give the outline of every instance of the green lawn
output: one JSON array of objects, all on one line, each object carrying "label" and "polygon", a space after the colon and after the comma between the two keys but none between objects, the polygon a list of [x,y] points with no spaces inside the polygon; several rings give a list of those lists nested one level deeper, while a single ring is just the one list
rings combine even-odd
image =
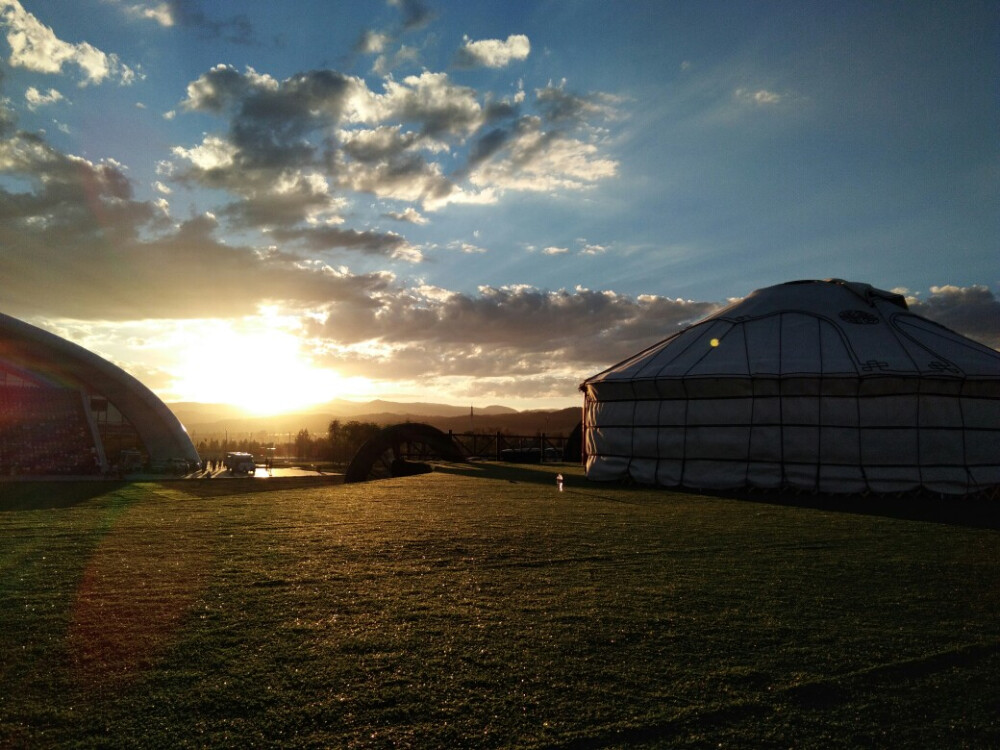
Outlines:
[{"label": "green lawn", "polygon": [[[49,483],[0,484],[0,747],[751,747],[999,747],[1000,732],[1000,532],[943,515],[940,521],[902,512],[859,512],[781,503],[588,484],[575,466],[514,467],[485,464],[442,468],[431,475],[356,485],[274,480],[175,481],[155,484]],[[556,492],[555,472],[567,475],[566,493]]]}]

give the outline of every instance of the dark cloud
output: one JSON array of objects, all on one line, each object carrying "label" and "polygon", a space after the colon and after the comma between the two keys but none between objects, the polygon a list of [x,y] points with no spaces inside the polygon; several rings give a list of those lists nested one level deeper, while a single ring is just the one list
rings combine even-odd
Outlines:
[{"label": "dark cloud", "polygon": [[182,105],[186,109],[227,115],[230,119],[227,141],[233,148],[230,171],[240,173],[250,170],[277,170],[315,164],[317,149],[306,137],[316,130],[337,123],[343,110],[345,99],[361,83],[334,71],[323,70],[300,73],[281,82],[248,70],[244,75],[229,66],[218,66],[188,85],[188,95]]},{"label": "dark cloud", "polygon": [[536,362],[539,355],[551,355],[563,361],[591,361],[609,358],[621,358],[672,333],[679,324],[702,317],[718,307],[713,303],[698,303],[655,297],[636,299],[607,292],[584,290],[551,292],[528,287],[483,287],[477,296],[433,290],[400,290],[392,296],[380,297],[370,317],[352,320],[344,327],[335,307],[331,310],[329,330],[317,330],[317,335],[327,335],[345,345],[374,339],[385,345],[407,348],[418,346],[438,354],[456,356],[456,361],[469,361],[466,353],[482,349],[509,362],[528,355]]},{"label": "dark cloud", "polygon": [[344,165],[338,172],[338,184],[353,191],[371,193],[379,196],[414,202],[432,203],[446,198],[457,188],[450,179],[442,175],[437,165],[427,162],[421,155],[413,153],[402,153],[389,158],[371,162],[352,162]]},{"label": "dark cloud", "polygon": [[202,8],[203,3],[198,0],[166,0],[172,19],[176,25],[196,30],[202,37],[224,40],[236,44],[253,44],[255,40],[255,32],[253,26],[246,15],[240,14],[221,19],[209,17]]},{"label": "dark cloud", "polygon": [[483,161],[489,158],[503,147],[507,142],[511,136],[511,131],[498,128],[490,131],[484,135],[475,143],[470,151],[468,162],[469,169],[473,168]]},{"label": "dark cloud", "polygon": [[326,181],[316,175],[290,172],[278,178],[266,181],[259,187],[250,181],[242,187],[246,194],[241,200],[229,204],[220,211],[220,215],[225,216],[238,228],[258,228],[291,227],[308,218],[335,218],[340,204],[328,191]]},{"label": "dark cloud", "polygon": [[[452,200],[475,200],[480,190],[484,200],[494,200],[493,190],[543,191],[584,189],[617,174],[618,162],[603,155],[597,132],[587,125],[587,116],[608,116],[610,105],[596,103],[599,96],[579,97],[552,85],[537,95],[546,116],[518,115],[519,105],[485,96],[483,104],[476,89],[454,83],[445,73],[425,72],[398,80],[385,78],[382,94],[370,91],[363,80],[327,70],[300,73],[280,81],[250,69],[241,72],[220,64],[189,84],[183,108],[224,117],[228,126],[223,134],[207,134],[200,145],[173,149],[179,161],[173,179],[229,191],[241,199],[219,212],[242,228],[284,226],[306,221],[328,223],[338,204],[330,189],[422,204],[425,209],[434,209]],[[288,181],[298,181],[300,189],[287,190]],[[318,187],[317,176],[327,183]]]},{"label": "dark cloud", "polygon": [[[217,223],[208,217],[199,217],[150,242],[136,238],[78,237],[73,242],[53,243],[53,231],[17,232],[18,251],[0,254],[0,273],[6,282],[0,289],[0,308],[13,314],[40,314],[109,320],[156,318],[235,317],[254,313],[260,304],[279,303],[294,307],[328,304],[333,300],[346,305],[370,306],[369,297],[391,287],[391,278],[383,274],[353,275],[316,262],[305,262],[287,253],[260,253],[251,248],[226,244],[215,238]],[[0,229],[0,241],[10,248],[9,222],[5,221]]]},{"label": "dark cloud", "polygon": [[425,72],[418,76],[408,76],[400,83],[390,81],[385,84],[386,91],[384,99],[385,112],[384,117],[418,125],[423,136],[433,138],[449,136],[464,137],[476,131],[483,124],[483,114],[476,89],[453,83],[445,73]]},{"label": "dark cloud", "polygon": [[932,295],[925,301],[911,300],[909,307],[911,311],[930,319],[995,349],[1000,349],[1000,302],[989,288],[981,285],[973,285],[968,287],[946,286],[931,287]]},{"label": "dark cloud", "polygon": [[[217,238],[218,222],[205,214],[171,229],[169,220],[154,203],[134,200],[132,186],[121,167],[112,162],[97,164],[58,152],[37,135],[19,133],[0,142],[2,173],[29,181],[34,189],[18,193],[0,188],[0,296],[0,308],[11,314],[45,314],[109,320],[153,318],[226,317],[253,313],[262,302],[279,301],[292,306],[328,304],[332,301],[370,307],[369,297],[391,288],[391,277],[384,274],[357,276],[280,252],[259,252],[254,248],[227,244]],[[376,237],[361,238],[374,245]]]},{"label": "dark cloud", "polygon": [[417,0],[389,0],[390,4],[400,8],[402,15],[402,25],[404,31],[415,31],[427,25],[435,16],[434,12],[429,9],[427,5]]},{"label": "dark cloud", "polygon": [[546,122],[560,124],[582,124],[596,118],[612,117],[614,113],[614,100],[606,95],[600,94],[579,95],[566,91],[564,87],[551,84],[544,88],[536,90],[536,103]]},{"label": "dark cloud", "polygon": [[[275,229],[273,233],[274,238],[282,242],[295,242],[314,251],[322,251],[336,249],[346,249],[359,251],[365,254],[407,258],[408,254],[417,253],[402,236],[392,232],[384,233],[341,228],[332,226],[284,228]],[[418,260],[419,256],[410,259]]]},{"label": "dark cloud", "polygon": [[418,134],[412,132],[402,133],[400,126],[382,126],[372,130],[352,131],[347,132],[342,139],[342,147],[345,154],[354,160],[367,163],[377,162],[393,158],[418,144],[419,140]]}]

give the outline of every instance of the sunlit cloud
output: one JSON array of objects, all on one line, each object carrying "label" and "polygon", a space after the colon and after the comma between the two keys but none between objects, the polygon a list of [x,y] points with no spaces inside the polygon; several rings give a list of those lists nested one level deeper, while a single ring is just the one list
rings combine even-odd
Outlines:
[{"label": "sunlit cloud", "polygon": [[55,89],[51,88],[46,92],[41,92],[34,87],[28,87],[25,93],[25,97],[29,110],[35,110],[42,106],[51,105],[64,100],[63,95]]},{"label": "sunlit cloud", "polygon": [[430,221],[418,211],[412,207],[408,207],[400,212],[394,211],[386,212],[384,215],[395,220],[420,225],[425,225]]},{"label": "sunlit cloud", "polygon": [[528,37],[522,34],[511,34],[506,40],[492,39],[473,41],[467,36],[463,39],[463,44],[456,56],[456,64],[460,67],[468,67],[483,66],[493,68],[505,67],[513,61],[526,59],[530,55],[531,46]]},{"label": "sunlit cloud", "polygon": [[163,27],[168,28],[175,26],[174,8],[170,2],[161,2],[153,4],[121,2],[120,7],[127,17],[138,19],[151,20]]},{"label": "sunlit cloud", "polygon": [[116,78],[122,84],[131,84],[136,78],[136,70],[122,63],[116,54],[103,52],[87,42],[71,43],[58,38],[52,29],[42,23],[32,14],[24,9],[19,0],[3,0],[0,22],[6,29],[6,38],[10,48],[9,65],[41,73],[60,74],[66,65],[77,66],[83,75],[80,85],[99,84],[109,78]]}]

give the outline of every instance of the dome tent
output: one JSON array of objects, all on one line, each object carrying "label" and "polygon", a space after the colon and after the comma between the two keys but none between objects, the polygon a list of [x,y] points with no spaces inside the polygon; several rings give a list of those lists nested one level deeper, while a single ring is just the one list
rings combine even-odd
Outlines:
[{"label": "dome tent", "polygon": [[[163,464],[175,459],[194,465],[200,461],[199,456],[186,430],[166,405],[141,382],[115,365],[84,348],[60,337],[5,314],[0,314],[0,389],[5,381],[4,372],[17,373],[16,380],[39,385],[53,386],[61,391],[75,391],[89,412],[95,403],[106,402],[111,404],[128,422],[135,431],[152,464]],[[102,469],[117,458],[105,455],[98,433],[94,432]],[[92,431],[98,431],[91,414],[88,420]],[[15,415],[0,415],[16,421]]]},{"label": "dome tent", "polygon": [[965,494],[1000,485],[1000,353],[909,311],[903,297],[865,284],[835,280],[795,281],[762,289],[585,381],[580,387],[585,394],[584,437],[587,477],[596,480],[631,479],[640,483],[710,489],[787,487],[827,493],[898,492],[921,488],[940,493]]}]

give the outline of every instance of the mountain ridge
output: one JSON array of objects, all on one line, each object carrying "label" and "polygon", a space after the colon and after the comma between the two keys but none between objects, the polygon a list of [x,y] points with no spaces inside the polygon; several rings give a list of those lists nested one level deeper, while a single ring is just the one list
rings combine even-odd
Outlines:
[{"label": "mountain ridge", "polygon": [[190,402],[174,402],[167,405],[193,438],[198,440],[213,436],[227,434],[231,437],[263,433],[294,436],[300,429],[308,430],[312,435],[325,434],[331,420],[371,422],[382,425],[414,421],[426,423],[445,431],[450,430],[457,433],[476,432],[505,432],[511,434],[568,434],[580,420],[580,410],[577,406],[561,409],[519,411],[513,408],[496,405],[479,408],[462,407],[424,402],[393,402],[381,400],[366,402],[338,401],[318,405],[307,411],[275,415],[255,416],[231,405]]}]

